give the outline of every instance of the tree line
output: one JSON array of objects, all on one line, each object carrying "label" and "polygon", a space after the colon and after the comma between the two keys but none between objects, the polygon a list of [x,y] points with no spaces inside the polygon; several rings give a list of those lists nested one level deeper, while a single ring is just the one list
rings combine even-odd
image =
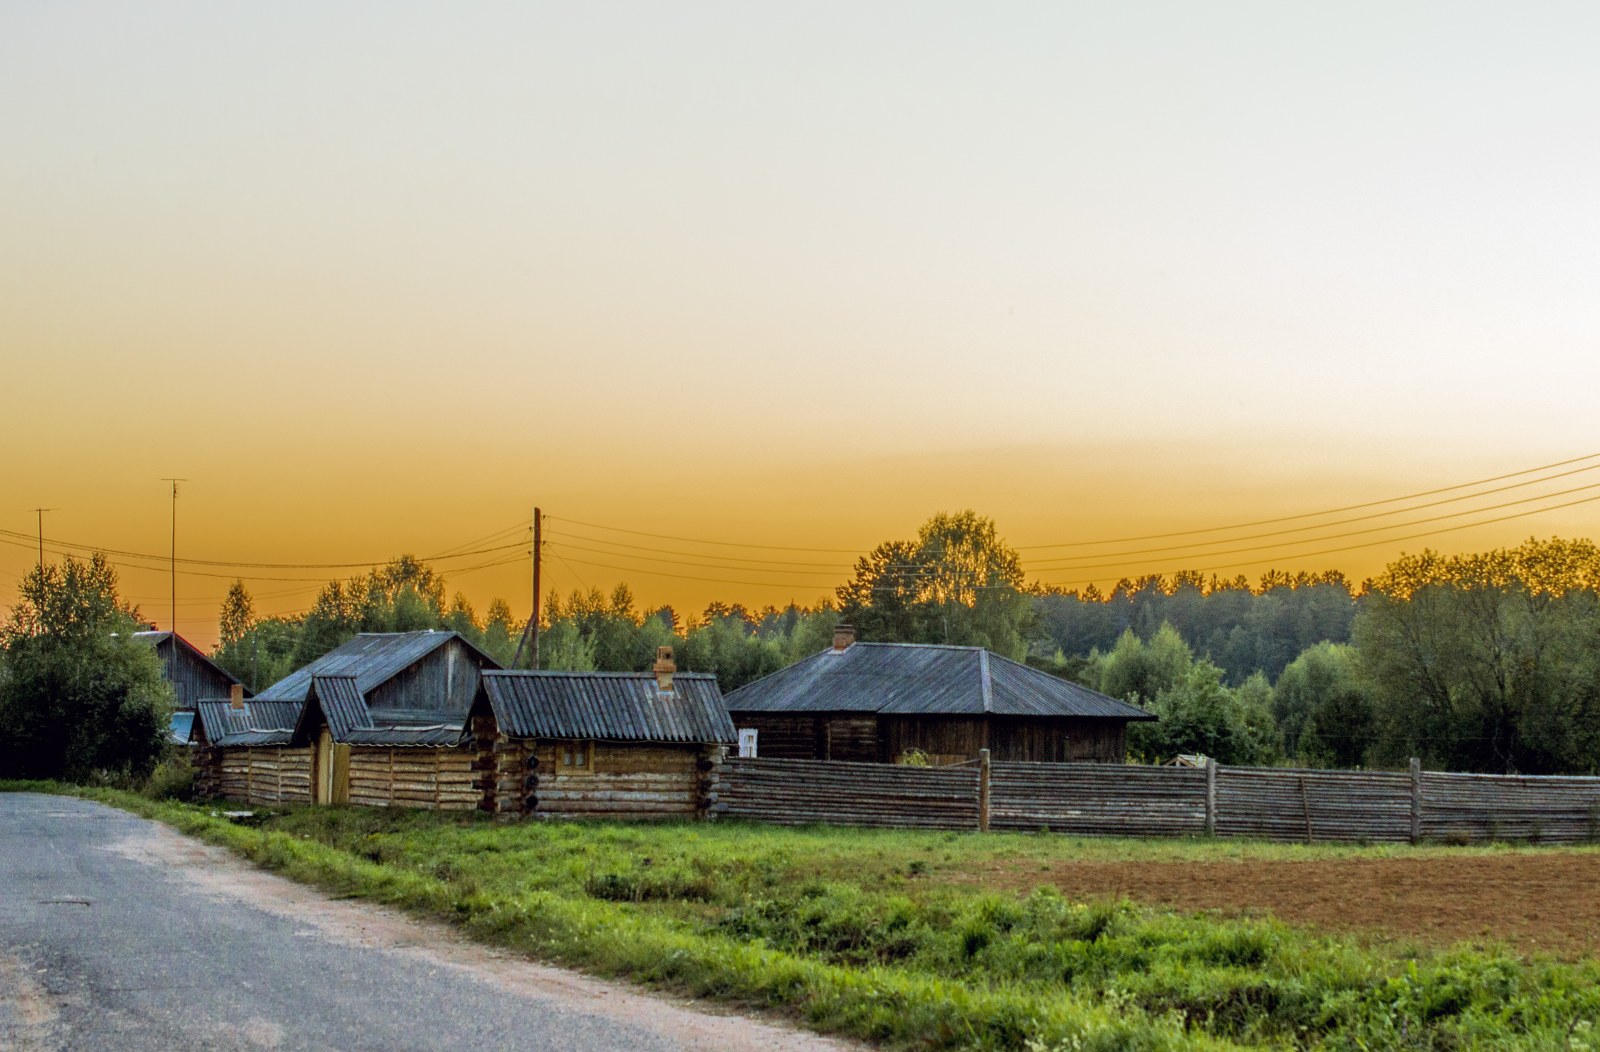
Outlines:
[{"label": "tree line", "polygon": [[[649,667],[658,646],[674,646],[680,669],[715,673],[727,692],[826,648],[839,622],[855,624],[860,640],[978,645],[1151,709],[1162,719],[1131,728],[1134,758],[1156,762],[1196,752],[1230,763],[1397,767],[1416,755],[1431,767],[1483,771],[1600,773],[1600,552],[1590,540],[1531,540],[1516,548],[1448,558],[1429,551],[1401,557],[1357,588],[1339,574],[1264,574],[1257,582],[1182,574],[1122,580],[1108,592],[1054,589],[1026,582],[1020,559],[990,520],[970,511],[934,516],[912,538],[884,542],[858,559],[848,580],[814,604],[756,609],[718,602],[688,617],[667,606],[640,609],[627,586],[549,594],[542,607],[538,668],[636,672]],[[140,613],[117,600],[113,568],[100,556],[35,568],[0,633],[0,771],[113,769],[137,763],[153,733],[159,742],[169,699],[150,648],[129,645]],[[456,630],[504,666],[511,667],[522,631],[503,599],[493,600],[482,617],[433,567],[403,555],[366,574],[326,583],[308,610],[292,616],[257,617],[244,583],[235,581],[221,611],[216,660],[256,691],[362,632]]]}]

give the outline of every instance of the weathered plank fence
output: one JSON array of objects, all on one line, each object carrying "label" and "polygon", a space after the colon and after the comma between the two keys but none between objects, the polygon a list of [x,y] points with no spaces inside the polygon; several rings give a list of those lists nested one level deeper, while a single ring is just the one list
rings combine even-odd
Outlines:
[{"label": "weathered plank fence", "polygon": [[977,829],[979,824],[979,771],[976,766],[922,767],[836,761],[728,758],[714,769],[708,814],[784,824],[828,823],[863,826],[935,829]]},{"label": "weathered plank fence", "polygon": [[1554,843],[1600,841],[1600,778],[1472,775],[1421,771],[1415,760],[1406,772],[1227,767],[1175,768],[1102,764],[986,763],[931,768],[831,761],[727,758],[714,768],[708,799],[710,816],[787,824],[826,823],[881,827],[947,829],[1046,830],[1068,834],[1152,837],[1198,835],[1309,842],[1332,841],[1397,842],[1520,839]]}]

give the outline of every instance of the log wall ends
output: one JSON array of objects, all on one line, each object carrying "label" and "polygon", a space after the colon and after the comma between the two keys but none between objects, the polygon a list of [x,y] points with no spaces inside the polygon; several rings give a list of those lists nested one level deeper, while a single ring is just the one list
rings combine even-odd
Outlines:
[{"label": "log wall ends", "polygon": [[766,759],[727,757],[713,771],[709,810],[710,817],[750,819],[780,824],[828,823],[871,827],[976,830],[979,819],[978,768],[974,765],[939,768],[839,761]]},{"label": "log wall ends", "polygon": [[254,804],[309,803],[312,798],[312,750],[306,747],[259,746],[216,749],[220,756],[213,764],[216,795],[228,800]]},{"label": "log wall ends", "polygon": [[705,746],[595,742],[587,743],[588,768],[564,763],[571,751],[567,743],[540,741],[527,743],[526,769],[532,769],[530,805],[525,813],[552,818],[594,818],[639,820],[695,818],[703,812],[705,790],[703,764],[708,750]]},{"label": "log wall ends", "polygon": [[992,765],[991,829],[1034,832],[1042,829],[1076,835],[1159,836],[1203,835],[1206,823],[1206,785],[1204,769],[1099,764],[996,763]]},{"label": "log wall ends", "polygon": [[1582,777],[1493,775],[1420,772],[1420,829],[1423,839],[1455,842],[1514,839],[1546,843],[1600,842],[1600,778]]},{"label": "log wall ends", "polygon": [[353,746],[350,753],[349,768],[350,786],[349,803],[362,806],[423,808],[441,810],[473,810],[479,807],[484,797],[478,772],[474,770],[476,753],[470,746],[447,748],[410,747],[404,748]]}]

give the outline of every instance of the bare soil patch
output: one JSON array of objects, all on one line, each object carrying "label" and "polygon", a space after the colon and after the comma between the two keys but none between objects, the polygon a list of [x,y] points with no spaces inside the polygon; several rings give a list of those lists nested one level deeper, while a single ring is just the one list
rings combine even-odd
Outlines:
[{"label": "bare soil patch", "polygon": [[1070,897],[1082,899],[1127,898],[1137,902],[1234,915],[1269,914],[1289,923],[1412,939],[1433,947],[1464,940],[1505,942],[1523,953],[1545,953],[1568,959],[1600,956],[1600,854],[1552,851],[1494,855],[1432,855],[1418,858],[1140,862],[1062,862],[1028,872],[1001,865],[973,875],[972,880],[987,887],[1020,891],[1050,883]]}]

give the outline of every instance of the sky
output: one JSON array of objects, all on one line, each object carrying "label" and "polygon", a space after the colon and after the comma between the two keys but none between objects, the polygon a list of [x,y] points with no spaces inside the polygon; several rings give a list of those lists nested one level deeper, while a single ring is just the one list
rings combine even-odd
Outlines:
[{"label": "sky", "polygon": [[[1591,56],[1600,13],[1592,4],[525,3],[221,5],[6,2],[0,8],[0,410],[10,445],[0,479],[0,604],[13,602],[43,507],[46,538],[156,557],[174,542],[169,477],[181,477],[175,536],[182,564],[176,622],[196,642],[214,641],[217,600],[243,574],[262,614],[304,610],[321,580],[397,554],[469,553],[436,564],[481,611],[500,595],[523,617],[530,606],[525,524],[537,504],[548,518],[547,588],[630,586],[643,604],[813,602],[846,577],[853,557],[945,510],[976,509],[1028,556],[1033,578],[1066,586],[1188,566],[1376,571],[1403,550],[1482,550],[1535,536],[1600,534],[1590,491],[1470,515],[1476,509],[1600,483],[1585,473],[1405,515],[1206,549],[1152,552],[1147,542],[1041,549],[1277,519],[1487,479],[1597,453],[1592,400],[1600,377],[1600,69]],[[124,591],[164,628],[171,619],[169,574],[155,559],[118,555]]]}]

